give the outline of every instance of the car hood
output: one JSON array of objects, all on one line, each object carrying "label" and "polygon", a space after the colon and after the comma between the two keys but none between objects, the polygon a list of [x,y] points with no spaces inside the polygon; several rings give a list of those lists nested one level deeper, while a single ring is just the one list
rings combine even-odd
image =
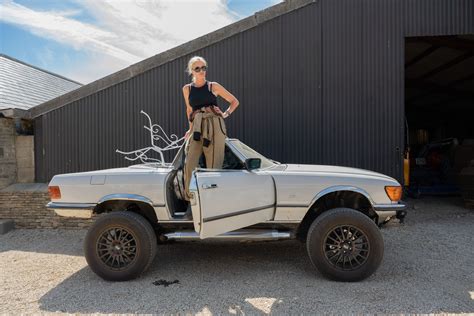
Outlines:
[{"label": "car hood", "polygon": [[383,178],[391,180],[396,180],[384,174],[368,170],[356,168],[328,165],[321,165],[299,164],[287,164],[284,173],[322,173],[329,174],[334,173],[352,175],[358,175],[376,177]]}]

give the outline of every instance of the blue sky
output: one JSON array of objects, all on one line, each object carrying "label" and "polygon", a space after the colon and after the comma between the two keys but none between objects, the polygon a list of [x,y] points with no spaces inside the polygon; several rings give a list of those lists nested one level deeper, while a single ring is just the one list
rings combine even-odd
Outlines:
[{"label": "blue sky", "polygon": [[277,3],[282,0],[110,0],[0,0],[0,52],[25,62],[83,83],[89,83],[144,59],[227,25]]}]

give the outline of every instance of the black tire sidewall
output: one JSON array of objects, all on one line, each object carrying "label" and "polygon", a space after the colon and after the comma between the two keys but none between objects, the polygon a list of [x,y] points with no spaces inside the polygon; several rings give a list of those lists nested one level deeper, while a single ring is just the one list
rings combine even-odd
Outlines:
[{"label": "black tire sidewall", "polygon": [[[133,279],[137,277],[147,269],[153,260],[156,252],[156,236],[150,224],[146,219],[139,215],[131,212],[121,211],[104,215],[96,220],[87,233],[84,242],[84,251],[86,260],[90,268],[103,279],[111,281],[124,281]],[[103,232],[114,227],[121,227],[125,229],[133,235],[136,241],[136,245],[137,253],[133,263],[129,265],[126,269],[119,271],[115,271],[106,266],[97,255],[96,244]]]},{"label": "black tire sidewall", "polygon": [[[380,264],[383,258],[384,247],[383,238],[378,227],[372,220],[362,213],[356,210],[348,208],[336,208],[325,212],[313,221],[308,232],[306,245],[308,254],[311,262],[323,275],[333,280],[349,282],[362,280],[368,277],[376,271]],[[332,265],[326,257],[324,250],[325,237],[332,229],[342,225],[348,225],[353,226],[360,230],[367,236],[370,246],[370,253],[365,263],[355,270],[351,271],[346,271],[338,269]]]}]

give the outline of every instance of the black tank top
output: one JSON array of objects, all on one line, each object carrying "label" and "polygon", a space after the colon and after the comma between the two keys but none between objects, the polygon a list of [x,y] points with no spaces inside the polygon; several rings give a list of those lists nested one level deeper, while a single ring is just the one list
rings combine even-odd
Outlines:
[{"label": "black tank top", "polygon": [[208,89],[212,89],[212,83],[209,88],[207,80],[204,85],[200,87],[196,87],[191,84],[190,83],[189,102],[193,110],[193,111],[199,109],[199,108],[213,105],[217,105],[217,97]]}]

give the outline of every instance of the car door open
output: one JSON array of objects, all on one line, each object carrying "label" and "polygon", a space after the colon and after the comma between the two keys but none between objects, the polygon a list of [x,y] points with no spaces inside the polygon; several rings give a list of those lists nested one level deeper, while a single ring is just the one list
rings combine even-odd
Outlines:
[{"label": "car door open", "polygon": [[194,194],[191,204],[195,228],[202,238],[210,237],[273,219],[275,208],[275,190],[272,177],[264,172],[256,171],[238,170],[196,169],[193,174],[189,190]]}]

